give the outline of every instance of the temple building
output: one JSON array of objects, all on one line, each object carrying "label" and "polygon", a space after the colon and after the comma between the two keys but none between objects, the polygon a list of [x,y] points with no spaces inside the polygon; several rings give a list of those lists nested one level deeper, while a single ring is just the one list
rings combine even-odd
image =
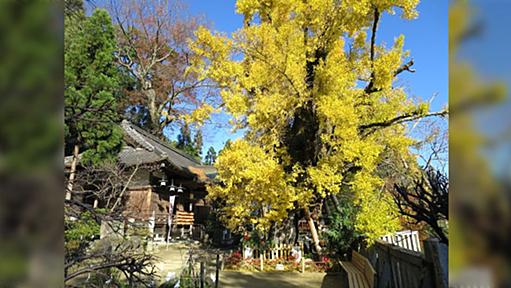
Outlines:
[{"label": "temple building", "polygon": [[201,165],[200,161],[174,147],[146,131],[125,120],[121,124],[124,134],[125,145],[119,155],[120,164],[136,170],[128,184],[129,193],[125,207],[124,216],[130,223],[147,223],[154,241],[166,241],[178,237],[202,237],[209,209],[205,199],[206,193],[206,184],[211,183],[216,175],[216,169],[211,166]]},{"label": "temple building", "polygon": [[[125,234],[129,229],[138,227],[147,232],[152,241],[168,241],[186,238],[203,239],[205,235],[205,225],[210,211],[210,207],[205,198],[207,194],[206,185],[212,182],[216,174],[216,169],[212,166],[201,165],[200,160],[196,159],[130,122],[124,119],[120,126],[123,130],[124,140],[124,145],[118,156],[119,163],[122,167],[127,179],[125,184],[127,188],[122,198],[124,209],[119,217],[122,221],[115,226],[123,229],[115,229],[117,234],[122,230]],[[95,198],[93,193],[81,193],[72,197],[80,197],[82,202],[95,208],[102,208],[100,199]],[[112,233],[110,228],[112,223],[102,223],[101,236]],[[72,160],[72,156],[67,156],[65,160],[65,172],[69,175]],[[84,167],[76,167],[77,171]]]}]

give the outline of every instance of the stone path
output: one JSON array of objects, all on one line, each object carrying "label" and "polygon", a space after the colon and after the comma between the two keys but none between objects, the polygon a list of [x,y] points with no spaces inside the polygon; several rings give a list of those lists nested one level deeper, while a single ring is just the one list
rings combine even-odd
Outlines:
[{"label": "stone path", "polygon": [[159,259],[156,263],[156,267],[160,273],[165,274],[168,272],[174,272],[178,273],[182,268],[187,260],[189,245],[185,244],[175,243],[167,245],[165,244],[155,247],[154,255]]},{"label": "stone path", "polygon": [[220,274],[220,283],[219,287],[226,288],[234,287],[239,288],[241,287],[246,288],[299,288],[341,288],[341,276],[338,274],[329,274],[318,272],[308,272],[304,273],[292,272],[245,272],[223,271]]},{"label": "stone path", "polygon": [[[181,243],[160,244],[154,247],[154,255],[158,258],[155,264],[158,272],[157,273],[162,283],[163,283],[169,273],[176,273],[174,274],[177,278],[185,266],[189,257],[189,249],[192,248],[195,256],[197,256],[199,251],[202,259],[206,259],[206,277],[214,278],[214,273],[216,265],[216,254],[212,254],[203,249],[200,249],[200,245],[198,243],[185,242]],[[195,269],[199,270],[197,258],[196,261]]]}]

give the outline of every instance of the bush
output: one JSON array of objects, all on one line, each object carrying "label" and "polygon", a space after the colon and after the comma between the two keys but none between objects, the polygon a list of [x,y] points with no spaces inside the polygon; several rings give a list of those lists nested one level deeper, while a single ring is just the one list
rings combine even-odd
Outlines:
[{"label": "bush", "polygon": [[338,213],[336,209],[331,209],[332,212],[329,216],[329,223],[325,232],[324,230],[322,237],[326,240],[327,248],[331,254],[343,258],[348,255],[354,245],[360,237],[359,233],[356,232],[355,225],[357,209],[351,201],[346,201],[342,200],[338,202],[343,206],[339,207],[341,213]]},{"label": "bush", "polygon": [[242,255],[240,251],[235,251],[230,254],[230,255],[226,257],[225,262],[225,266],[229,269],[235,269],[239,268],[240,265],[243,259],[242,260]]}]

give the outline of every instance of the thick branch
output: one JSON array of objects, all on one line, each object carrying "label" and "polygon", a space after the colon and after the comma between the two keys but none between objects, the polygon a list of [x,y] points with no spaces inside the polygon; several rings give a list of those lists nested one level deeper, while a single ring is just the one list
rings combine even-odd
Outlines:
[{"label": "thick branch", "polygon": [[413,66],[414,62],[414,61],[412,58],[411,60],[401,66],[395,71],[394,76],[398,76],[397,75],[404,71],[408,71],[412,73],[416,72],[415,71],[415,69],[412,69],[411,66]]},{"label": "thick branch", "polygon": [[[394,77],[395,77],[404,71],[407,71],[413,73],[416,71],[410,67],[414,65],[414,60],[412,59],[406,63],[404,64],[394,71]],[[364,88],[365,93],[369,94],[380,91],[383,89],[374,87],[374,73],[372,73],[370,82],[368,84],[365,89]]]},{"label": "thick branch", "polygon": [[[359,126],[359,132],[363,132],[369,129],[374,128],[372,129],[385,128],[397,124],[412,121],[423,118],[436,116],[445,117],[448,113],[447,109],[442,111],[429,113],[427,114],[422,114],[415,111],[411,113],[398,116],[394,118],[379,122],[372,123]],[[368,133],[369,134],[375,130],[373,130]]]},{"label": "thick branch", "polygon": [[372,63],[374,61],[375,51],[374,53],[375,47],[376,33],[378,24],[380,17],[380,13],[377,8],[375,8],[374,13],[374,19],[372,27],[371,43],[370,50],[370,58]]}]

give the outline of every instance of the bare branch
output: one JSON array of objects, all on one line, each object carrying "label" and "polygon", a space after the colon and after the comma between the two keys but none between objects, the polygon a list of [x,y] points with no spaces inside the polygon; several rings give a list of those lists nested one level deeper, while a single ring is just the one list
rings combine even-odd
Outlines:
[{"label": "bare branch", "polygon": [[447,177],[437,171],[429,169],[425,171],[420,180],[415,180],[411,186],[400,184],[394,184],[395,193],[393,194],[395,203],[397,204],[401,214],[416,220],[416,223],[424,222],[430,226],[443,243],[448,243],[448,239],[442,228],[438,224],[439,220],[448,220],[448,193],[449,185]]},{"label": "bare branch", "polygon": [[406,63],[401,66],[394,72],[394,76],[396,76],[404,71],[407,71],[413,73],[417,70],[411,68],[414,64],[414,60],[412,59]]}]

